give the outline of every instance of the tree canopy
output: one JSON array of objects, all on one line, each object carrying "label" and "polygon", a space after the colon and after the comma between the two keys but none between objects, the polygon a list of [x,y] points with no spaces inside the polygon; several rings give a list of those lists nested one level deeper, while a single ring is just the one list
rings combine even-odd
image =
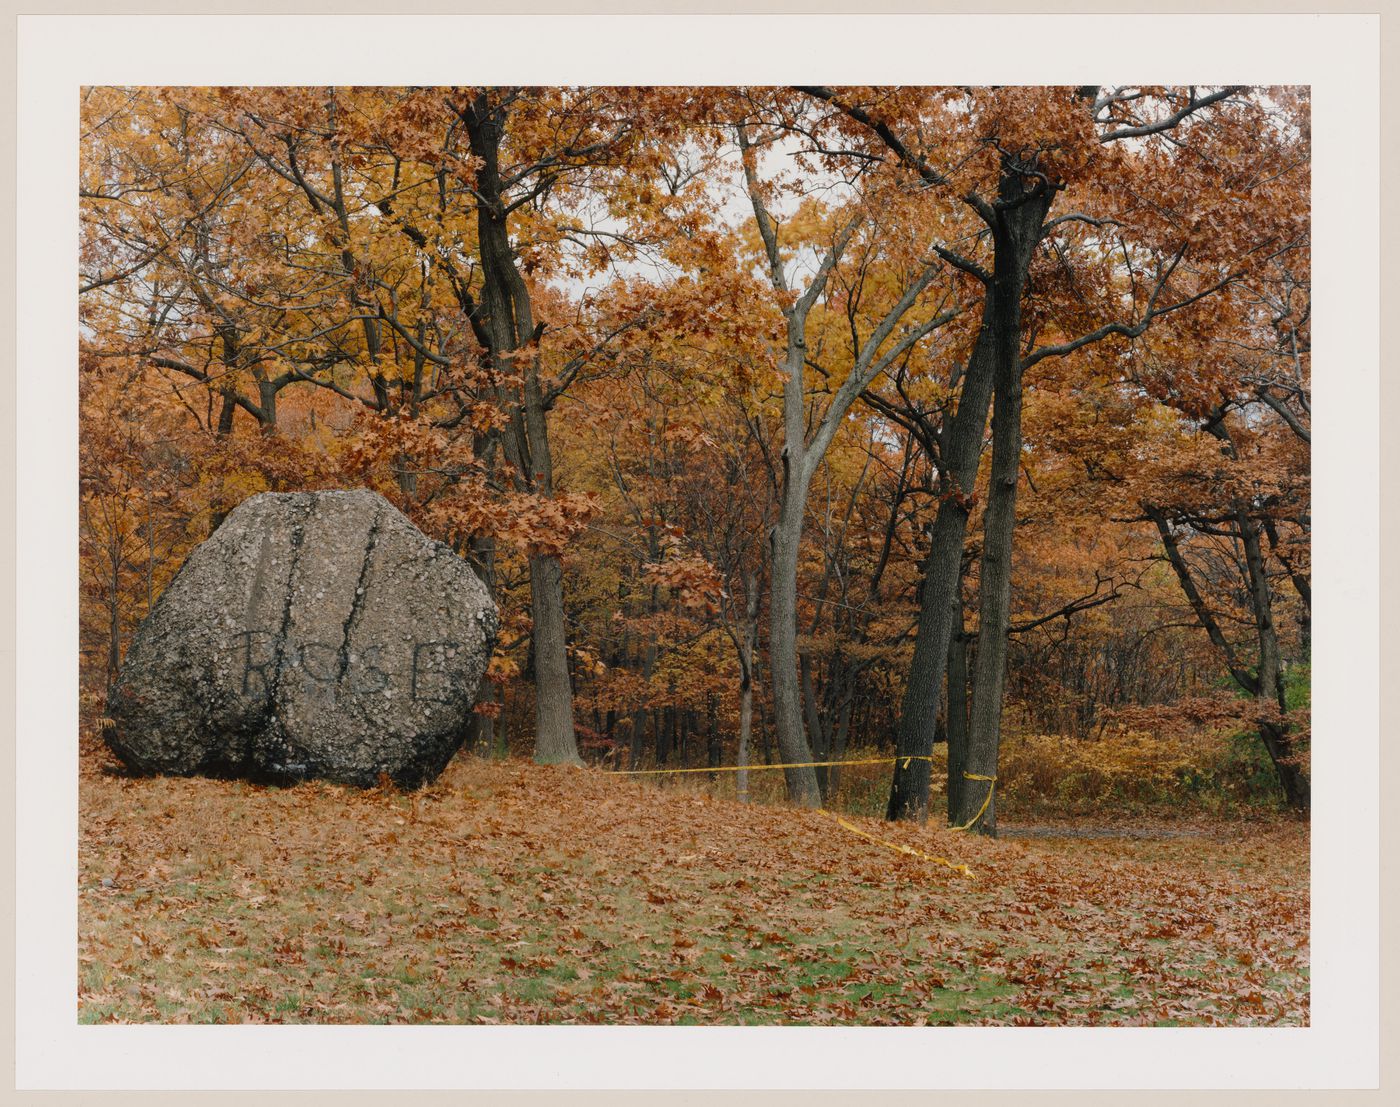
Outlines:
[{"label": "tree canopy", "polygon": [[[890,818],[927,816],[934,744],[948,743],[947,813],[952,824],[993,833],[1003,731],[1089,742],[1110,727],[1162,733],[1185,721],[1255,733],[1287,803],[1307,808],[1307,710],[1293,690],[1309,656],[1310,438],[1309,103],[1301,88],[1101,86],[812,88],[91,88],[83,94],[81,152],[82,637],[85,708],[96,719],[132,632],[190,549],[252,492],[370,486],[473,564],[502,609],[504,629],[470,739],[476,748],[619,766],[837,762],[859,748],[901,755],[888,789]],[[787,769],[788,796],[815,806],[840,785],[833,766]]]}]

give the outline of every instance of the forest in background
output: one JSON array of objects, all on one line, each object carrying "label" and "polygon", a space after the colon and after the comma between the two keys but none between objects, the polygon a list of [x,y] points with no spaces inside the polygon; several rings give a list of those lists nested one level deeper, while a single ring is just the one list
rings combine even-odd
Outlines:
[{"label": "forest in background", "polygon": [[[948,821],[990,833],[1013,770],[1027,796],[1147,802],[1208,787],[1307,809],[1310,373],[1308,96],[1301,88],[95,88],[84,93],[81,147],[81,621],[84,721],[95,731],[126,643],[184,557],[248,494],[371,486],[472,563],[502,608],[504,628],[469,741],[473,749],[630,768],[840,760],[868,751],[905,758],[878,784],[882,811],[915,820],[946,804]],[[787,797],[812,806],[851,786],[834,769],[786,769]]]}]

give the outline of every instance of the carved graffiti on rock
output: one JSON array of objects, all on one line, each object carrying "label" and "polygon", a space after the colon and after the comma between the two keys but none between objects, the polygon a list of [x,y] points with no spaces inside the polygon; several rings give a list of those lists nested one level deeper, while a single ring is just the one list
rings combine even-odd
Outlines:
[{"label": "carved graffiti on rock", "polygon": [[[280,680],[301,678],[303,691],[313,696],[332,696],[336,688],[343,686],[355,696],[390,691],[393,678],[385,663],[383,647],[376,645],[355,652],[325,643],[280,644],[274,633],[263,630],[241,631],[235,641],[235,652],[242,666],[241,690],[245,696],[258,697],[272,693]],[[452,666],[461,644],[454,641],[413,642],[407,657],[410,698],[429,702],[450,702],[452,695]]]}]

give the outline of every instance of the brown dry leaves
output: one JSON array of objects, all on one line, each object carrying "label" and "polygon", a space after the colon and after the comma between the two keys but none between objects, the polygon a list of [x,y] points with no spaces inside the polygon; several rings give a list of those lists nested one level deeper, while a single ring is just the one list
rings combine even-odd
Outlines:
[{"label": "brown dry leaves", "polygon": [[972,865],[976,880],[865,841],[816,813],[714,800],[694,786],[635,782],[587,770],[485,762],[463,756],[434,785],[414,795],[312,784],[279,791],[231,781],[122,778],[87,768],[81,784],[79,1015],[83,1021],[843,1024],[1301,1025],[1308,1019],[1308,863],[1306,826],[1295,823],[1199,827],[1177,838],[974,838],[935,829],[857,822],[880,836]]}]

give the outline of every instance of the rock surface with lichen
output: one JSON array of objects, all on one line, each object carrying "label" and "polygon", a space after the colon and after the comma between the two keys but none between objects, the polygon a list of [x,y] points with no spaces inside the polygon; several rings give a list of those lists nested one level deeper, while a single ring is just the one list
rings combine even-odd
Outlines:
[{"label": "rock surface with lichen", "polygon": [[129,768],[141,773],[204,774],[268,780],[323,779],[368,787],[386,775],[401,786],[416,786],[436,778],[463,741],[499,625],[497,609],[477,575],[448,546],[430,540],[378,493],[356,490],[256,495],[243,502],[187,560],[138,629],[110,697],[107,743]]}]

